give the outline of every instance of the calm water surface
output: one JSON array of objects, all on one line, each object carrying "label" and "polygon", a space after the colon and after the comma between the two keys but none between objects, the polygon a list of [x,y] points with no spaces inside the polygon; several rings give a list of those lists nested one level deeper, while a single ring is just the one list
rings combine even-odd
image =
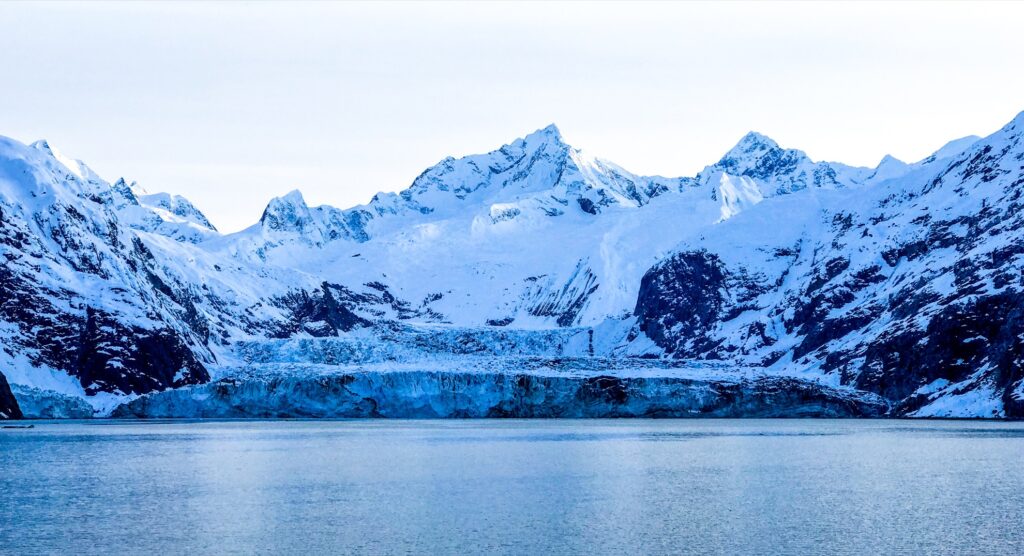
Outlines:
[{"label": "calm water surface", "polygon": [[509,553],[894,554],[1024,554],[1024,423],[789,420],[581,421],[489,421],[51,422],[40,422],[31,430],[0,430],[0,553],[147,554],[252,553]]}]

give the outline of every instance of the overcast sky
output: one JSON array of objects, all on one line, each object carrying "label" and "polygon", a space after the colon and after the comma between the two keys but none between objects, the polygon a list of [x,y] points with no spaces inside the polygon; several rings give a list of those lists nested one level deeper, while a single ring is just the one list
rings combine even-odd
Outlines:
[{"label": "overcast sky", "polygon": [[554,121],[573,145],[641,174],[691,175],[715,161],[747,131],[755,129],[816,158],[873,166],[887,153],[909,161],[922,158],[948,140],[970,134],[989,134],[1024,109],[1024,4],[968,4],[692,4],[292,4],[1,4],[0,14],[0,133],[27,142],[45,137],[65,153],[85,161],[109,181],[124,175],[151,190],[187,195],[225,232],[255,223],[268,199],[299,187],[309,203],[345,207],[366,202],[377,191],[403,189],[425,168],[445,157],[485,152]]}]

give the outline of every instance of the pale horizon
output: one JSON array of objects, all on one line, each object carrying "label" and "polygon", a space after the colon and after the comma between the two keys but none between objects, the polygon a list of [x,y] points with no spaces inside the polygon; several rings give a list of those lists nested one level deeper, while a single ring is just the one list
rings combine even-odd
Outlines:
[{"label": "pale horizon", "polygon": [[748,131],[762,132],[784,147],[804,150],[814,159],[873,167],[887,154],[908,162],[920,160],[952,139],[994,132],[1024,109],[1024,75],[1014,69],[1024,50],[1015,28],[1024,12],[1020,5],[991,4],[983,11],[968,4],[908,5],[864,4],[702,4],[656,5],[500,4],[455,6],[336,4],[267,5],[251,4],[9,4],[0,9],[6,76],[33,75],[35,79],[9,79],[0,92],[7,114],[0,133],[27,143],[44,138],[110,181],[124,176],[152,192],[163,191],[188,197],[223,232],[235,232],[256,222],[269,199],[298,188],[311,205],[327,204],[343,208],[365,203],[378,191],[399,191],[440,159],[485,152],[554,122],[569,144],[642,175],[691,176],[719,158]]}]

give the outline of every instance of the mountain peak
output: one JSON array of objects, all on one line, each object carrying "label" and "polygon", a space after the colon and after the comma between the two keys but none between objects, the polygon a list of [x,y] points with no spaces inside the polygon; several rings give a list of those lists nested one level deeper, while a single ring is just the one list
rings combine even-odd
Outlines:
[{"label": "mountain peak", "polygon": [[906,163],[890,154],[885,154],[879,163],[875,168],[879,167],[891,165],[905,165]]},{"label": "mountain peak", "polygon": [[117,182],[123,183],[127,183],[127,187],[136,195],[149,195],[149,191],[134,180],[129,183],[122,176]]},{"label": "mountain peak", "polygon": [[748,131],[740,140],[732,150],[742,149],[747,152],[754,150],[765,150],[780,147],[773,139],[765,135],[755,131]]},{"label": "mountain peak", "polygon": [[879,182],[902,176],[911,169],[910,165],[903,161],[889,154],[885,154],[868,178],[871,182]]},{"label": "mountain peak", "polygon": [[554,123],[552,123],[529,134],[523,138],[524,143],[528,144],[541,143],[545,143],[564,144],[563,138],[559,129]]},{"label": "mountain peak", "polygon": [[547,134],[552,135],[560,136],[561,134],[560,130],[555,123],[551,123],[546,126],[538,130],[538,132]]},{"label": "mountain peak", "polygon": [[716,165],[727,170],[737,170],[755,166],[759,160],[769,153],[782,150],[774,140],[758,132],[750,131],[742,137],[738,143],[724,155]]},{"label": "mountain peak", "polygon": [[273,198],[268,204],[261,217],[260,222],[265,229],[277,231],[286,231],[301,232],[312,225],[312,217],[300,191],[296,188],[283,196]]},{"label": "mountain peak", "polygon": [[770,138],[760,133],[754,131],[750,131],[742,137],[738,143],[723,156],[718,165],[726,168],[745,165],[741,161],[755,160],[761,157],[766,153],[780,148],[778,144]]},{"label": "mountain peak", "polygon": [[53,152],[47,140],[45,139],[40,139],[30,144],[30,147],[39,150],[47,152]]},{"label": "mountain peak", "polygon": [[135,188],[135,182],[128,184],[125,179],[122,177],[111,185],[111,190],[125,202],[131,205],[137,205],[139,204]]},{"label": "mountain peak", "polygon": [[99,180],[99,177],[86,165],[80,161],[67,156],[54,147],[45,139],[41,139],[31,143],[30,147],[39,151],[46,153],[62,165],[69,171],[78,177],[87,180]]},{"label": "mountain peak", "polygon": [[304,199],[303,195],[299,189],[293,189],[278,199],[289,204],[297,205],[306,206],[306,203]]},{"label": "mountain peak", "polygon": [[792,192],[812,187],[840,187],[858,182],[854,179],[858,172],[868,170],[855,168],[836,163],[815,162],[802,150],[782,148],[772,139],[760,133],[752,131],[747,134],[715,164],[706,168],[697,180],[705,180],[716,172],[723,172],[735,176],[742,176],[761,181],[759,186],[763,195],[767,196]]}]

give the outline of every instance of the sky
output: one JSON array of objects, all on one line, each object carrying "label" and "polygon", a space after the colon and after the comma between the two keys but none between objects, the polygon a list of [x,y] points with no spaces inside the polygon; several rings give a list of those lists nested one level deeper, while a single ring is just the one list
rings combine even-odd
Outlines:
[{"label": "sky", "polygon": [[224,232],[236,231],[256,222],[269,199],[300,188],[308,203],[346,207],[367,202],[377,191],[398,191],[441,158],[489,151],[550,123],[556,123],[568,143],[640,174],[691,176],[718,159],[748,131],[755,130],[819,159],[873,167],[886,154],[915,162],[954,138],[992,133],[1024,109],[1024,4],[1020,3],[568,3],[234,3],[0,4],[0,133],[27,143],[43,137],[111,181],[122,176],[154,191],[186,195]]}]

